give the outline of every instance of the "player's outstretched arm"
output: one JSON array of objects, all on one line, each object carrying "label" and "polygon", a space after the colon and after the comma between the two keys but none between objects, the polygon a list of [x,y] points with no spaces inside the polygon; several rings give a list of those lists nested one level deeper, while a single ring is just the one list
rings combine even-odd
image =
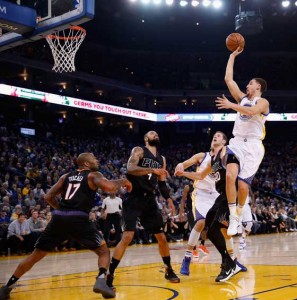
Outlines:
[{"label": "player's outstretched arm", "polygon": [[216,106],[220,109],[231,109],[237,112],[240,112],[241,114],[251,116],[263,113],[264,114],[268,114],[269,112],[269,103],[266,99],[262,98],[257,101],[257,104],[250,107],[246,106],[242,106],[238,104],[230,102],[225,96],[226,95],[222,95],[222,97],[217,97],[216,101]]},{"label": "player's outstretched arm", "polygon": [[179,171],[183,171],[191,166],[195,165],[196,164],[201,163],[201,162],[204,157],[205,153],[201,152],[194,155],[190,158],[187,160],[181,163],[180,163],[176,166],[174,176],[175,174],[175,173]]},{"label": "player's outstretched arm", "polygon": [[212,170],[210,162],[209,162],[207,166],[203,169],[198,172],[184,172],[186,171],[180,172],[178,171],[176,174],[176,176],[182,176],[192,180],[201,180],[205,178]]},{"label": "player's outstretched arm", "polygon": [[233,73],[235,57],[241,53],[242,53],[243,49],[241,49],[240,47],[230,54],[228,62],[226,67],[225,80],[225,81],[230,92],[233,98],[238,102],[240,102],[242,98],[243,98],[245,94],[240,90],[237,84],[234,80],[233,77]]},{"label": "player's outstretched arm", "polygon": [[90,187],[94,190],[98,189],[99,188],[106,192],[116,193],[116,192],[120,191],[121,188],[125,188],[129,193],[132,189],[132,185],[130,181],[128,179],[124,178],[116,180],[109,180],[103,176],[100,172],[93,172],[89,174],[88,181]]}]

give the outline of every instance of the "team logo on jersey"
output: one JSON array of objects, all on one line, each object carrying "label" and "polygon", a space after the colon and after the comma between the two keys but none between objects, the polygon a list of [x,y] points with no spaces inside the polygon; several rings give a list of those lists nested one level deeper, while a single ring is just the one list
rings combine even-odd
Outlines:
[{"label": "team logo on jersey", "polygon": [[221,168],[222,170],[222,167],[219,161],[215,162],[212,166],[212,170],[214,174],[217,173]]},{"label": "team logo on jersey", "polygon": [[[239,118],[241,119],[239,120],[246,121],[252,118],[252,116],[244,115],[245,114],[240,114]],[[246,103],[242,106],[251,107],[252,107],[252,104]]]},{"label": "team logo on jersey", "polygon": [[220,179],[220,173],[218,172],[214,173],[212,173],[208,174],[209,177],[216,182],[218,182]]},{"label": "team logo on jersey", "polygon": [[141,166],[145,168],[156,168],[161,169],[162,167],[162,165],[158,162],[152,159],[148,158],[143,158],[143,160]]}]

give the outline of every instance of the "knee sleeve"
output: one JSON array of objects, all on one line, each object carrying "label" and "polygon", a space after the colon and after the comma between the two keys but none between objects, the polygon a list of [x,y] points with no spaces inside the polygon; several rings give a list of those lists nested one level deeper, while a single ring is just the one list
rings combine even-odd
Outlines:
[{"label": "knee sleeve", "polygon": [[200,234],[202,233],[195,231],[197,230],[193,229],[192,230],[189,237],[188,244],[189,245],[193,247],[197,245],[199,240]]}]

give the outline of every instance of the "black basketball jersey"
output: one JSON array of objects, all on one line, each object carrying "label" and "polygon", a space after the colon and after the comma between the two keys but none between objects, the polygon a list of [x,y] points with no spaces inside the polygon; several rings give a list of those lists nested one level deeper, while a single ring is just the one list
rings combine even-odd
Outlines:
[{"label": "black basketball jersey", "polygon": [[[133,193],[137,193],[135,194],[146,192],[152,193],[156,190],[158,181],[158,178],[156,174],[149,174],[140,176],[136,176],[129,174],[127,174],[127,179],[131,182],[133,187],[132,192]],[[143,146],[144,155],[143,153],[143,158],[139,160],[138,166],[145,168],[149,168],[160,169],[163,167],[163,160],[161,155],[157,152],[156,156],[155,156],[150,152],[148,148],[144,147]]]},{"label": "black basketball jersey", "polygon": [[94,204],[95,196],[96,191],[89,188],[88,181],[88,174],[92,171],[86,170],[82,171],[75,171],[68,173],[64,181],[63,187],[62,198],[59,205],[59,209],[64,210],[76,210],[88,212],[90,211]]},{"label": "black basketball jersey", "polygon": [[223,167],[221,157],[221,152],[222,152],[224,148],[220,150],[216,156],[212,156],[211,159],[211,165],[213,173],[216,179],[215,183],[217,192],[221,194],[226,192],[226,169]]}]

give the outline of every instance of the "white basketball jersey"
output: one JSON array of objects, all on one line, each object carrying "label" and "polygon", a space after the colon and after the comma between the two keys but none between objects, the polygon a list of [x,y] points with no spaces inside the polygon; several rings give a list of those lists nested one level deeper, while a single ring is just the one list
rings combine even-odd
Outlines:
[{"label": "white basketball jersey", "polygon": [[[210,192],[212,192],[216,191],[215,186],[216,179],[214,175],[215,174],[210,173],[202,180],[195,180],[193,186],[195,190],[197,189],[201,189],[206,190]],[[200,170],[202,170],[207,167],[208,163],[211,161],[211,157],[209,153],[210,152],[206,152],[204,157],[200,165],[200,166],[197,167],[196,172],[197,172]]]},{"label": "white basketball jersey", "polygon": [[[263,140],[265,137],[266,132],[265,127],[265,123],[267,115],[261,114],[263,113],[252,116],[242,115],[241,113],[237,112],[237,114],[236,119],[234,124],[233,133],[234,137],[237,137]],[[250,100],[245,96],[238,105],[245,106],[246,106],[250,107],[256,105],[257,101],[261,98],[260,97],[256,97],[251,100]]]}]

